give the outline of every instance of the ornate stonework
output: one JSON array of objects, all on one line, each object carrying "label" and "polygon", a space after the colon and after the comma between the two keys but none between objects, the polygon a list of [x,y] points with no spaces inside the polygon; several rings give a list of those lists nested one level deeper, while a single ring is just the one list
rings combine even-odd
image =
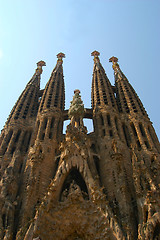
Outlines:
[{"label": "ornate stonework", "polygon": [[[92,109],[85,109],[79,90],[75,89],[69,110],[64,110],[64,103],[65,99],[62,60],[65,56],[62,52],[57,55],[57,63],[44,90],[40,90],[40,77],[42,73],[42,66],[47,65],[42,61],[38,62],[36,71],[13,108],[0,137],[0,225],[0,239],[7,240],[73,240],[77,239],[90,240],[98,239],[115,240],[156,240],[160,239],[160,151],[160,146],[151,122],[139,98],[131,85],[121,70],[116,57],[112,57],[109,61],[113,63],[113,67],[115,79],[115,86],[112,86],[100,62],[98,50],[91,53],[94,58],[94,64],[92,86]],[[83,122],[84,117],[93,119],[94,131],[88,134]],[[63,122],[70,118],[70,122],[66,129],[67,133],[63,134]]]}]

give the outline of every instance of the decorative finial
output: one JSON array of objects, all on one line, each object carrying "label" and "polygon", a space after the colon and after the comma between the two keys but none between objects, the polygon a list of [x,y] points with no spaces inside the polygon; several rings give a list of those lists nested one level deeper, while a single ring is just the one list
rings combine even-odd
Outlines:
[{"label": "decorative finial", "polygon": [[95,51],[92,52],[91,55],[92,56],[98,57],[100,54],[99,52],[95,50]]},{"label": "decorative finial", "polygon": [[65,58],[65,54],[61,52],[58,54],[57,55],[57,59],[58,57],[57,63],[63,63],[63,58]]},{"label": "decorative finial", "polygon": [[74,92],[75,95],[77,93],[80,94],[80,90],[79,89],[75,89]]},{"label": "decorative finial", "polygon": [[37,66],[36,73],[37,75],[41,75],[43,71],[42,68],[42,66],[46,66],[46,63],[45,62],[41,60],[42,61],[37,62]]},{"label": "decorative finial", "polygon": [[113,56],[113,58],[112,56],[109,60],[109,62],[116,63],[118,62],[118,58]]},{"label": "decorative finial", "polygon": [[97,57],[101,54],[99,52],[95,50],[95,52],[94,50],[91,54],[91,56],[94,56],[94,61],[96,64],[97,60],[99,63],[99,57]]},{"label": "decorative finial", "polygon": [[113,65],[112,66],[113,70],[117,71],[115,70],[119,69],[119,64],[116,62],[118,62],[118,58],[113,56],[113,58],[112,56],[109,60],[110,63],[111,61]]},{"label": "decorative finial", "polygon": [[76,89],[75,91],[74,89],[74,93],[73,100],[71,102],[70,109],[69,107],[68,115],[71,120],[71,124],[76,126],[76,128],[79,124],[79,123],[83,125],[82,122],[84,121],[82,121],[85,109],[84,111],[84,105],[82,99],[81,101],[80,90]]},{"label": "decorative finial", "polygon": [[46,63],[45,62],[41,60],[42,61],[37,62],[37,67],[39,66],[43,67],[41,66],[46,66]]}]

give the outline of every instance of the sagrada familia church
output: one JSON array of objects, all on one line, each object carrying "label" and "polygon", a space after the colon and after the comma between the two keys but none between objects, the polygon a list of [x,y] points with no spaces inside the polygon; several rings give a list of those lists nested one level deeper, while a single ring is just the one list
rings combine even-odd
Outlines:
[{"label": "sagrada familia church", "polygon": [[[117,57],[112,57],[108,60],[112,63],[116,85],[112,86],[99,59],[99,52],[95,51],[91,54],[94,58],[94,63],[91,95],[92,99],[92,105],[90,109],[85,108],[79,90],[75,89],[69,110],[65,109],[65,95],[63,73],[63,60],[65,56],[62,52],[57,55],[58,60],[44,89],[40,89],[40,79],[45,61],[37,62],[37,68],[12,110],[1,133],[0,142],[0,240],[7,240],[144,240],[160,240],[160,145],[152,124],[142,103],[135,91],[120,68]],[[88,134],[83,122],[84,118],[93,119],[94,131]],[[71,119],[64,135],[63,133],[63,121]]]}]

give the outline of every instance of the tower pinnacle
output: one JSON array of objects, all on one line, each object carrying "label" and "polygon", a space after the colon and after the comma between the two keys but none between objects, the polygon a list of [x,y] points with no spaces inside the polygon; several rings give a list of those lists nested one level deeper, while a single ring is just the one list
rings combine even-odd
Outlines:
[{"label": "tower pinnacle", "polygon": [[97,57],[101,54],[99,52],[95,50],[95,52],[94,50],[91,54],[91,56],[94,56],[94,61],[96,64],[97,60],[99,63],[99,57]]},{"label": "tower pinnacle", "polygon": [[61,52],[58,54],[57,55],[57,59],[58,57],[57,63],[63,63],[63,58],[65,58],[65,54]]},{"label": "tower pinnacle", "polygon": [[109,60],[109,62],[116,63],[118,62],[118,58],[113,56],[113,58],[112,56]]},{"label": "tower pinnacle", "polygon": [[113,58],[112,56],[109,60],[109,62],[112,62],[113,66],[112,64],[112,68],[116,71],[117,70],[119,70],[119,64],[116,62],[118,62],[118,58],[113,56]]},{"label": "tower pinnacle", "polygon": [[47,65],[46,64],[45,62],[41,60],[42,61],[37,62],[36,76],[37,75],[41,75],[43,71],[42,68],[42,67]]}]

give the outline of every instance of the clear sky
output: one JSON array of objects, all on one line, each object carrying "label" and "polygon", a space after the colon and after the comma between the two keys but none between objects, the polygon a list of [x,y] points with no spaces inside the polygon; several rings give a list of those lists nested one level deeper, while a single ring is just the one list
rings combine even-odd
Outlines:
[{"label": "clear sky", "polygon": [[25,86],[32,76],[36,67],[36,63],[40,60],[44,60],[47,65],[44,69],[41,81],[41,88],[44,88],[56,63],[56,54],[62,51],[66,54],[66,59],[64,59],[64,74],[66,94],[66,108],[68,108],[72,99],[74,89],[79,88],[86,108],[91,106],[91,85],[93,66],[93,59],[91,55],[92,50],[97,50],[101,53],[100,58],[102,64],[112,84],[114,84],[114,80],[112,67],[108,60],[113,55],[119,58],[119,63],[122,70],[136,91],[143,103],[156,130],[157,134],[160,140],[160,95],[159,91],[160,87],[159,69],[160,39],[160,0],[44,0],[0,0],[0,130],[4,125],[6,120],[12,108]]}]

